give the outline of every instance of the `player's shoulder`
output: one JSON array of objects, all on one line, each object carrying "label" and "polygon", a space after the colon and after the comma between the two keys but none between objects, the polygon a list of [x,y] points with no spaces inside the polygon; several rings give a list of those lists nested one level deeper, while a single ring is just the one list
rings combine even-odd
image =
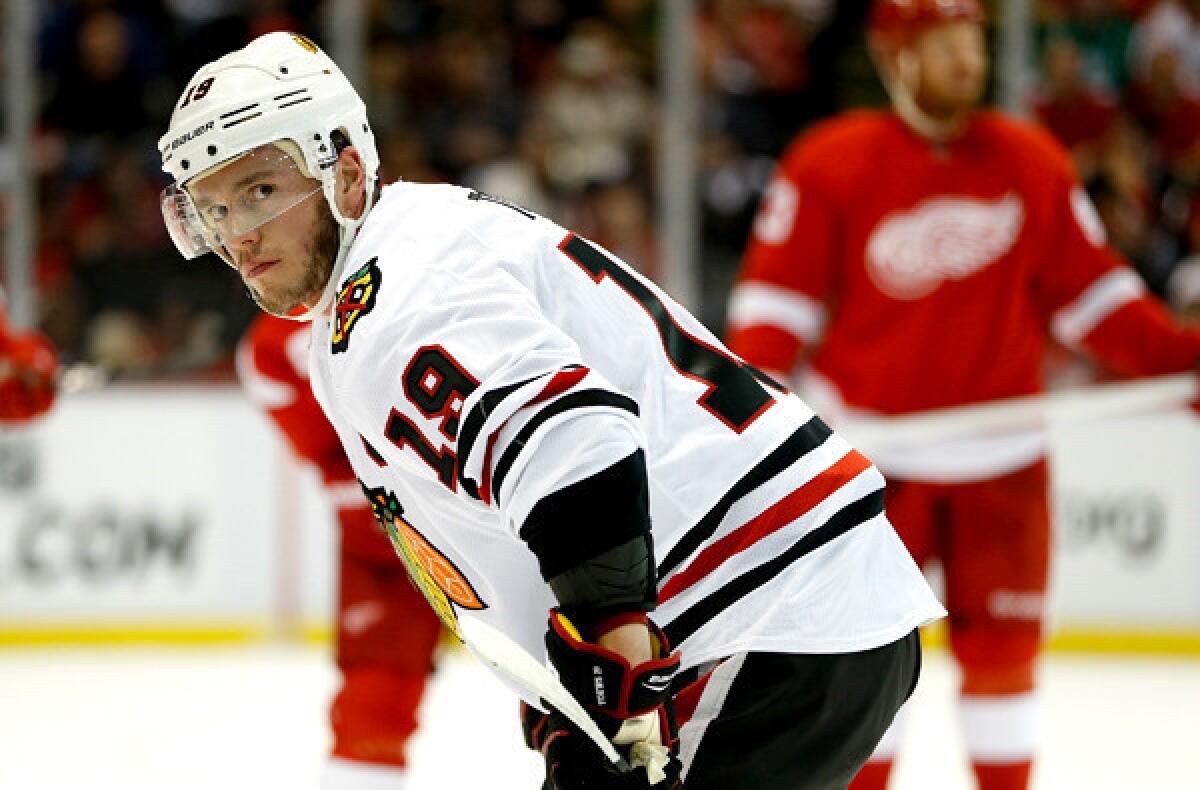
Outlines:
[{"label": "player's shoulder", "polygon": [[256,316],[247,329],[242,338],[242,343],[257,349],[271,349],[283,347],[293,335],[303,332],[307,332],[309,328],[307,322],[294,321],[262,312]]},{"label": "player's shoulder", "polygon": [[795,138],[784,157],[790,159],[807,159],[818,163],[831,154],[842,154],[861,150],[886,131],[889,122],[887,113],[878,110],[860,109],[847,112],[813,124]]},{"label": "player's shoulder", "polygon": [[469,204],[467,190],[451,184],[400,182],[384,187],[378,201],[356,239],[338,289],[339,299],[350,292],[374,286],[375,299],[384,298],[399,305],[410,302],[432,281],[440,280],[462,260],[470,260],[477,246],[467,225],[471,220],[463,208]]},{"label": "player's shoulder", "polygon": [[480,252],[504,250],[509,253],[550,240],[557,241],[565,232],[551,221],[501,196],[490,195],[470,188],[447,184],[428,184],[401,182],[385,189],[379,204],[373,212],[363,246],[373,246],[380,249],[384,266],[397,265],[412,273],[428,266],[444,272],[453,272],[480,260]]},{"label": "player's shoulder", "polygon": [[400,181],[384,187],[359,235],[359,246],[372,244],[409,246],[427,244],[444,237],[445,228],[454,226],[458,222],[457,211],[465,197],[463,188],[447,183],[421,183]]},{"label": "player's shoulder", "polygon": [[974,120],[977,131],[994,146],[1000,148],[1009,162],[1028,165],[1044,173],[1047,168],[1063,173],[1072,173],[1071,159],[1066,149],[1047,128],[1036,122],[1026,120],[995,110],[983,110],[978,112]]},{"label": "player's shoulder", "polygon": [[825,177],[839,183],[844,181],[864,164],[870,161],[874,152],[888,136],[888,115],[881,111],[864,109],[847,112],[812,125],[795,137],[782,156],[779,165],[782,171],[800,180]]},{"label": "player's shoulder", "polygon": [[352,249],[336,290],[330,344],[333,355],[347,361],[365,355],[373,357],[382,349],[396,350],[408,342],[432,334],[444,335],[459,324],[451,318],[461,306],[486,299],[504,273],[499,263],[515,256],[509,239],[520,238],[521,230],[541,219],[466,188],[445,184],[404,183],[387,187]]}]

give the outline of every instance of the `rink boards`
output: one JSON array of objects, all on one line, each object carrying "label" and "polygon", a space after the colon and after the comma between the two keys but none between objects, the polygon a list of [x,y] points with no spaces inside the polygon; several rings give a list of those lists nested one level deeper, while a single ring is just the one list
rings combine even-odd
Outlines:
[{"label": "rink boards", "polygon": [[[333,586],[333,519],[315,474],[294,464],[270,427],[232,388],[114,388],[65,398],[49,418],[26,430],[0,432],[0,643],[139,640],[214,641],[328,633]],[[1200,652],[1200,420],[1183,411],[1059,429],[1053,433],[1057,547],[1052,612],[1054,643],[1061,648]],[[1025,605],[1018,598],[997,605]]]}]

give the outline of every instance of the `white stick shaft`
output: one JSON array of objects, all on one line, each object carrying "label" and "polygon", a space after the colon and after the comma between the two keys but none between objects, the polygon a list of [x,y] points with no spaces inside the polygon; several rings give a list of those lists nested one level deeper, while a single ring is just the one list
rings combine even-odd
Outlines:
[{"label": "white stick shaft", "polygon": [[611,762],[619,765],[624,761],[612,743],[602,732],[576,699],[549,670],[504,633],[477,618],[464,617],[459,619],[458,630],[461,639],[482,661],[520,686],[534,693],[565,715],[585,734],[593,740]]},{"label": "white stick shaft", "polygon": [[889,418],[849,420],[837,426],[838,431],[868,455],[872,449],[900,447],[951,440],[980,438],[1008,433],[1044,429],[1049,426],[1105,419],[1176,408],[1196,399],[1199,391],[1196,374],[1185,373],[1030,396],[1012,398],[985,403],[920,412]]}]

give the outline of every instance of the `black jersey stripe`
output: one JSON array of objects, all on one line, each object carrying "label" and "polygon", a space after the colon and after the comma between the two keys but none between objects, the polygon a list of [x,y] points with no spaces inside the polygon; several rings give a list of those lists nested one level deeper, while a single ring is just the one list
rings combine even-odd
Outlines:
[{"label": "black jersey stripe", "polygon": [[780,473],[796,461],[823,444],[833,432],[822,420],[814,416],[734,484],[710,511],[703,516],[663,558],[658,567],[658,578],[662,580],[714,534],[723,519],[736,502]]},{"label": "black jersey stripe", "polygon": [[534,415],[521,429],[502,454],[494,470],[491,489],[497,502],[505,478],[532,435],[548,420],[572,409],[600,406],[624,410],[636,415],[640,413],[638,405],[634,400],[626,396],[600,389],[587,389],[569,393],[553,401]]},{"label": "black jersey stripe", "polygon": [[671,645],[677,646],[722,612],[744,597],[772,580],[794,563],[809,553],[884,512],[884,489],[880,488],[840,509],[827,522],[806,534],[785,551],[763,564],[736,577],[683,612],[663,628]]},{"label": "black jersey stripe", "polygon": [[460,460],[458,473],[459,481],[465,485],[469,482],[464,477],[463,470],[488,416],[505,400],[518,390],[540,378],[552,379],[557,372],[580,369],[581,365],[567,365],[552,373],[529,378],[485,393],[464,420],[457,439],[458,455]]},{"label": "black jersey stripe", "polygon": [[488,415],[492,413],[499,404],[519,389],[533,381],[538,377],[533,377],[516,383],[495,389],[484,394],[463,422],[457,439],[458,451],[458,456],[460,460],[460,480],[462,479],[461,470],[470,454]]},{"label": "black jersey stripe", "polygon": [[485,393],[464,420],[457,439],[458,457],[465,460],[470,454],[487,417],[506,399],[518,390],[539,378],[551,379],[556,372],[579,369],[581,365],[567,365],[552,373],[529,378]]}]

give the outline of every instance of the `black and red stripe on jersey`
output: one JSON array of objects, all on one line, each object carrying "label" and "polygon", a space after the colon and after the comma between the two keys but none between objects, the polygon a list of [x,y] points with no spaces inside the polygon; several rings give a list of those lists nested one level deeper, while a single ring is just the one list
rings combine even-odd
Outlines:
[{"label": "black and red stripe on jersey", "polygon": [[[466,491],[478,491],[478,497],[486,503],[499,502],[499,494],[509,474],[534,433],[549,421],[573,410],[596,408],[620,410],[636,416],[640,413],[636,401],[605,386],[602,379],[585,366],[569,365],[551,373],[526,379],[490,390],[480,397],[463,421],[458,439],[459,477]],[[516,430],[503,441],[501,436],[508,429]]]},{"label": "black and red stripe on jersey", "polygon": [[[729,518],[730,513],[771,488],[776,489],[791,478],[802,479],[799,468],[806,457],[829,442],[833,432],[815,415],[732,486],[725,495],[667,551],[658,566],[660,608],[677,600],[686,604],[661,610],[658,619],[672,644],[678,645],[726,609],[764,585],[809,554],[852,529],[882,515],[884,508],[883,479],[874,473],[869,460],[850,447],[838,460],[777,498],[768,497],[750,507],[757,514],[745,520]],[[694,594],[709,577],[722,579],[720,586]],[[770,552],[760,550],[764,539],[775,538]],[[781,548],[777,541],[784,535],[786,546]]]}]

